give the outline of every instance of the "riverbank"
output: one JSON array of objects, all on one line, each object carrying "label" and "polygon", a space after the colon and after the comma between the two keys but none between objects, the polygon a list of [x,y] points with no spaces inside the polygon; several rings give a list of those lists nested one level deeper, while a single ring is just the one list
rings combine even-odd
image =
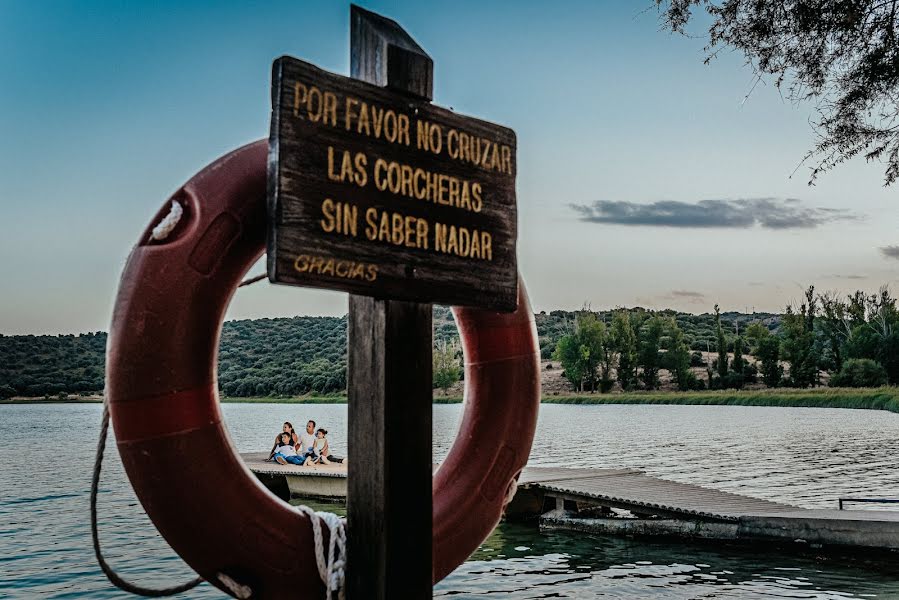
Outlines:
[{"label": "riverbank", "polygon": [[542,398],[542,403],[569,404],[658,404],[681,405],[729,405],[833,408],[886,410],[899,413],[899,388],[886,386],[878,388],[836,388],[756,390],[752,391],[730,390],[721,390],[694,392],[634,392],[615,394],[555,395]]},{"label": "riverbank", "polygon": [[[568,394],[562,393],[543,396],[542,402],[548,404],[647,404],[688,405],[728,405],[833,408],[884,410],[899,413],[899,387],[882,387],[878,388],[833,388],[756,390],[752,391],[722,390],[691,392],[636,392],[601,394]],[[328,396],[274,397],[222,397],[222,403],[277,404],[342,404],[347,402],[346,395],[326,395]],[[97,396],[79,397],[66,399],[20,398],[0,400],[0,404],[70,404],[102,402],[102,397]],[[453,404],[462,402],[462,396],[444,396],[437,394],[434,398],[434,404]]]}]

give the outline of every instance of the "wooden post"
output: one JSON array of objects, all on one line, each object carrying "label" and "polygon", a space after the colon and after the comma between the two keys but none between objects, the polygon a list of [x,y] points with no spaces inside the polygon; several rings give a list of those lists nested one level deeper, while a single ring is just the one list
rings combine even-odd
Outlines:
[{"label": "wooden post", "polygon": [[[432,596],[432,305],[351,295],[348,322],[348,403],[349,419],[348,538],[347,597],[352,600],[423,599]],[[351,12],[351,77],[427,99],[432,99],[433,64],[430,58],[396,23],[352,5]]]}]

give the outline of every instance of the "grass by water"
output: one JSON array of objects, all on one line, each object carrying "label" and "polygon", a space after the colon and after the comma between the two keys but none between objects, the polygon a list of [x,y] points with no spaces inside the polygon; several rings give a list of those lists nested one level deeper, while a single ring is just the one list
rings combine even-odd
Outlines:
[{"label": "grass by water", "polygon": [[[886,410],[899,413],[899,387],[882,387],[878,388],[834,388],[757,390],[753,391],[733,390],[723,390],[688,392],[638,392],[599,394],[564,394],[543,396],[542,402],[548,404],[658,404],[681,405],[733,405],[869,409]],[[346,403],[346,396],[310,397],[294,398],[224,398],[223,402],[322,403]],[[452,404],[461,402],[462,398],[458,396],[443,396],[437,393],[434,397],[434,404]]]},{"label": "grass by water", "polygon": [[[543,396],[542,402],[549,404],[658,404],[681,405],[734,405],[865,409],[886,410],[899,413],[899,387],[890,386],[877,388],[828,388],[800,389],[782,388],[771,390],[723,390],[688,392],[659,391],[600,394],[564,394]],[[347,403],[346,395],[324,395],[326,396],[274,397],[225,397],[220,400],[226,403],[326,404]],[[102,401],[99,397],[80,397],[74,396],[65,400],[37,398],[18,398],[7,400],[0,400],[0,404],[55,403],[63,404]],[[434,397],[434,404],[452,404],[461,402],[462,398],[458,396],[444,396],[438,393]]]},{"label": "grass by water", "polygon": [[688,392],[634,392],[614,394],[561,395],[544,397],[541,402],[564,404],[665,404],[688,405],[732,405],[870,409],[887,410],[899,413],[899,387],[884,387],[876,388],[831,388],[797,389],[784,388],[769,390],[723,390]]}]

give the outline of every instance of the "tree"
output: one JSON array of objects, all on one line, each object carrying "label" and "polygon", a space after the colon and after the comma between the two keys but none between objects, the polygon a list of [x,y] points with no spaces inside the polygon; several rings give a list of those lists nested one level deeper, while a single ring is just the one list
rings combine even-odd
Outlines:
[{"label": "tree", "polygon": [[814,100],[818,114],[815,123],[819,141],[805,159],[815,157],[817,164],[812,168],[809,183],[813,183],[818,175],[858,155],[885,163],[885,184],[890,186],[899,176],[899,61],[897,57],[897,30],[899,26],[899,3],[895,0],[829,0],[782,2],[774,0],[656,0],[665,26],[674,32],[685,33],[694,8],[701,7],[711,16],[706,63],[726,48],[734,48],[743,54],[756,73],[756,83],[771,75],[777,87],[793,101]]},{"label": "tree", "polygon": [[588,386],[591,391],[595,391],[598,368],[603,356],[603,348],[607,332],[604,324],[598,320],[595,314],[586,310],[578,313],[575,323],[574,331],[560,339],[553,356],[562,364],[565,376],[578,391],[584,391]]},{"label": "tree", "polygon": [[718,374],[722,382],[727,378],[728,370],[728,357],[726,340],[721,323],[720,311],[719,304],[714,306],[715,316],[718,359],[717,366]]},{"label": "tree", "polygon": [[637,337],[628,311],[619,310],[614,313],[611,330],[612,342],[618,354],[617,378],[623,390],[630,390],[636,382],[636,371],[638,358],[637,347]]},{"label": "tree", "polygon": [[848,306],[834,291],[819,295],[819,302],[821,306],[821,314],[818,319],[818,328],[825,341],[826,351],[826,356],[822,357],[822,366],[832,371],[839,372],[843,364],[843,349],[847,339],[851,332],[847,310]]},{"label": "tree", "polygon": [[814,325],[816,309],[816,299],[813,285],[806,292],[806,302],[802,304],[797,312],[787,305],[782,321],[782,328],[784,332],[784,338],[781,349],[784,358],[789,364],[789,384],[795,387],[808,387],[817,383],[819,358],[815,346]]},{"label": "tree", "polygon": [[454,339],[451,344],[445,340],[441,340],[435,346],[432,357],[433,361],[433,387],[442,389],[445,396],[451,386],[460,380],[462,370],[457,357],[458,351],[458,347]]},{"label": "tree", "polygon": [[744,373],[747,369],[748,364],[744,359],[742,354],[743,350],[743,337],[737,336],[734,341],[734,357],[732,362],[731,371],[724,387],[741,389],[745,380]]},{"label": "tree", "polygon": [[860,291],[849,299],[855,325],[846,339],[844,355],[848,358],[868,358],[876,361],[884,367],[890,384],[899,384],[899,312],[888,288],[882,287],[877,294],[866,296]]},{"label": "tree", "polygon": [[780,341],[778,337],[774,336],[767,336],[760,339],[756,355],[761,363],[762,378],[766,386],[770,388],[779,387],[783,376],[783,368],[780,364]]},{"label": "tree", "polygon": [[737,336],[734,340],[733,347],[734,359],[733,357],[731,368],[734,373],[741,375],[743,373],[746,363],[743,357],[743,339],[741,336]]},{"label": "tree", "polygon": [[668,349],[665,355],[665,365],[672,373],[680,391],[688,391],[697,387],[696,377],[691,370],[692,356],[683,332],[672,317],[668,322],[670,340]]},{"label": "tree", "polygon": [[618,356],[615,341],[611,332],[602,322],[602,342],[600,362],[600,379],[599,381],[601,393],[606,393],[610,391],[614,385],[613,372],[616,366]]},{"label": "tree", "polygon": [[760,340],[769,336],[770,336],[770,330],[763,323],[757,322],[753,322],[746,328],[745,337],[749,344],[749,354],[756,355]]},{"label": "tree", "polygon": [[2,384],[4,385],[0,385],[0,400],[4,400],[12,397],[16,395],[16,390],[12,387],[8,385]]},{"label": "tree", "polygon": [[649,390],[657,389],[659,381],[658,375],[661,364],[660,349],[662,336],[665,331],[665,322],[660,316],[654,315],[647,320],[639,335],[639,352],[638,361],[641,368],[641,378],[645,388]]},{"label": "tree", "polygon": [[835,387],[878,387],[886,384],[888,380],[887,373],[883,366],[871,359],[852,359],[846,360],[841,371],[833,376],[828,385]]}]

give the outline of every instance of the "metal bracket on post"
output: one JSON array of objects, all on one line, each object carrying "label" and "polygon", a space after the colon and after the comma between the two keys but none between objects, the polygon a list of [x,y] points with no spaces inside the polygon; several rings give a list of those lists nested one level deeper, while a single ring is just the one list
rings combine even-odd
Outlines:
[{"label": "metal bracket on post", "polygon": [[[348,538],[347,597],[352,600],[423,599],[432,596],[432,486],[431,463],[432,439],[432,304],[377,299],[351,294],[348,323],[348,401],[350,454],[347,504]],[[433,61],[397,23],[353,5],[351,9],[351,77],[431,101],[433,90]]]}]

